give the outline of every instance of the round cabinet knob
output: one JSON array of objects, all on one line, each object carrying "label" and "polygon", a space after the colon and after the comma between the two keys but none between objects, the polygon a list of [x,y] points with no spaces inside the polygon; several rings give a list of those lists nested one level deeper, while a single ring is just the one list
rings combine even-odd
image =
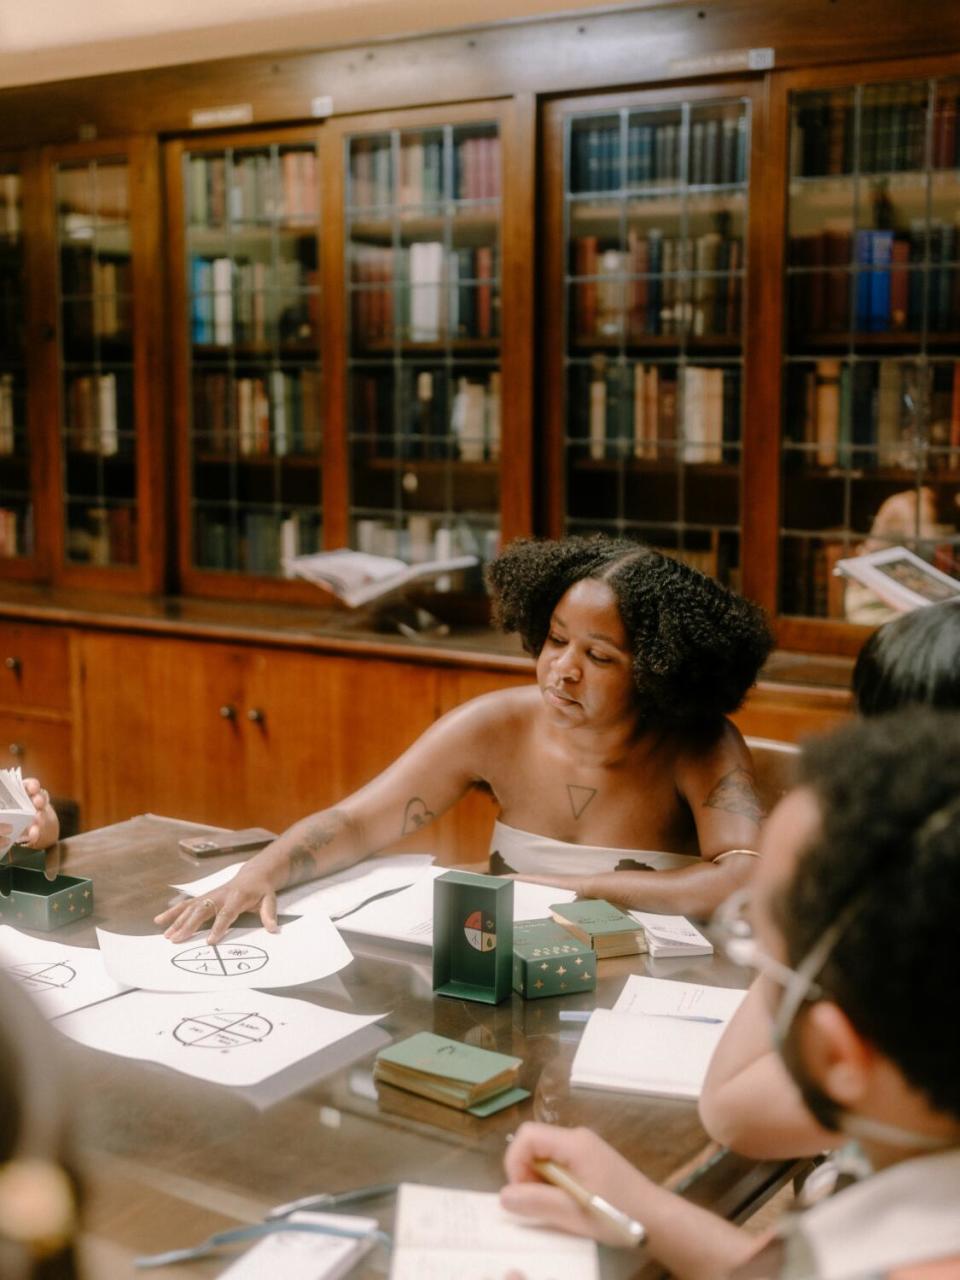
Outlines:
[{"label": "round cabinet knob", "polygon": [[251,723],[258,724],[263,724],[265,721],[265,713],[261,708],[253,707],[247,711],[247,718]]},{"label": "round cabinet knob", "polygon": [[20,659],[15,656],[9,656],[4,659],[4,665],[7,670],[11,671],[14,675],[18,675],[22,669],[22,664]]},{"label": "round cabinet knob", "polygon": [[8,749],[10,755],[15,758],[23,758],[26,754],[26,748],[23,743],[11,742]]},{"label": "round cabinet knob", "polygon": [[232,721],[236,719],[237,713],[237,708],[232,704],[225,704],[220,706],[219,711],[219,716],[225,720]]}]

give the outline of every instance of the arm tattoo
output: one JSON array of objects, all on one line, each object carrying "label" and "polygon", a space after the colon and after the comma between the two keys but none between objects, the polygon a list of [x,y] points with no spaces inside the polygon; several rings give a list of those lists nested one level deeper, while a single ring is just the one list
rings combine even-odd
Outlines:
[{"label": "arm tattoo", "polygon": [[401,836],[406,836],[431,822],[436,816],[434,812],[429,810],[422,798],[415,796],[408,800],[405,806]]},{"label": "arm tattoo", "polygon": [[567,783],[567,790],[574,818],[578,820],[597,793],[597,789]]},{"label": "arm tattoo", "polygon": [[715,785],[704,802],[704,807],[710,807],[742,815],[759,825],[765,816],[751,774],[739,765],[723,776]]},{"label": "arm tattoo", "polygon": [[316,856],[325,846],[329,845],[344,828],[343,814],[336,810],[331,810],[319,816],[316,820],[309,823],[297,846],[288,856],[289,871],[285,887],[291,887],[316,877],[319,871]]}]

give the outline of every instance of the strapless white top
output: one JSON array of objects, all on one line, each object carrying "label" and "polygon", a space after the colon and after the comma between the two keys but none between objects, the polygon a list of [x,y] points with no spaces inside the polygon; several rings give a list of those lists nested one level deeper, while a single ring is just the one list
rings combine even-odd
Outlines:
[{"label": "strapless white top", "polygon": [[700,857],[657,851],[635,850],[575,844],[523,831],[495,820],[490,845],[490,869],[492,874],[591,874],[622,870],[658,870],[688,867],[701,862]]}]

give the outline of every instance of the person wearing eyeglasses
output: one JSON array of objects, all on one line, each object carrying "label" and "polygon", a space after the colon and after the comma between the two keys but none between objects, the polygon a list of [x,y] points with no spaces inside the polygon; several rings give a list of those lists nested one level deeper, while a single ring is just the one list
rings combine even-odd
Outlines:
[{"label": "person wearing eyeglasses", "polygon": [[[709,1068],[699,1104],[701,1119],[711,1138],[741,1153],[758,1159],[815,1156],[838,1145],[843,1137],[826,1129],[807,1108],[776,1054],[770,1052],[763,998],[759,990],[751,989],[720,1041]],[[877,629],[863,646],[855,664],[852,687],[856,709],[860,717],[875,717],[920,704],[941,710],[960,710],[960,602],[951,601],[911,611]]]},{"label": "person wearing eyeglasses", "polygon": [[741,892],[716,921],[730,959],[753,968],[771,1043],[811,1114],[848,1143],[842,1163],[845,1186],[782,1222],[769,1238],[758,1239],[656,1185],[589,1130],[522,1125],[504,1158],[508,1182],[500,1194],[504,1208],[552,1226],[608,1240],[600,1217],[582,1210],[566,1193],[538,1178],[534,1161],[553,1160],[591,1192],[644,1225],[649,1253],[680,1280],[763,1277],[787,1280],[944,1279],[960,1277],[960,985],[955,981],[957,912],[960,896],[960,716],[918,709],[851,724],[804,747],[799,785],[780,802],[763,830],[761,857],[746,898]]}]

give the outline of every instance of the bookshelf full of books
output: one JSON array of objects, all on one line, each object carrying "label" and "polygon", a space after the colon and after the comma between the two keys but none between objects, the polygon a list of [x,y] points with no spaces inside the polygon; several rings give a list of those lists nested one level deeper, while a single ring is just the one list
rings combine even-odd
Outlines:
[{"label": "bookshelf full of books", "polygon": [[22,189],[21,174],[15,166],[0,164],[0,478],[0,560],[10,562],[23,560],[31,554],[33,546],[33,508],[30,475],[30,456],[26,417],[26,374],[25,370]]},{"label": "bookshelf full of books", "polygon": [[63,556],[66,566],[130,567],[138,561],[138,492],[137,431],[134,408],[134,348],[130,168],[125,155],[64,159],[53,167],[53,181],[57,223],[60,371],[59,388],[61,423],[60,442],[64,540]]},{"label": "bookshelf full of books", "polygon": [[245,575],[273,579],[285,576],[284,559],[318,550],[321,544],[321,406],[319,229],[320,225],[320,175],[315,130],[267,140],[238,139],[229,145],[192,146],[178,150],[184,238],[183,308],[187,317],[186,404],[186,573]]},{"label": "bookshelf full of books", "polygon": [[548,112],[548,144],[562,155],[555,192],[548,190],[548,217],[554,218],[552,275],[562,286],[563,333],[554,345],[555,378],[548,379],[547,404],[556,455],[552,531],[586,533],[598,530],[648,542],[735,586],[739,582],[743,289],[748,214],[750,99],[734,92],[722,97],[692,92],[680,98],[557,103]]},{"label": "bookshelf full of books", "polygon": [[412,563],[471,553],[484,561],[496,551],[500,526],[501,408],[501,130],[498,118],[392,127],[345,136],[345,275],[348,298],[347,391],[348,516],[351,544],[361,551],[400,557]]},{"label": "bookshelf full of books", "polygon": [[954,576],[960,576],[960,174],[960,78],[920,77],[880,83],[850,82],[792,93],[789,108],[785,343],[780,540],[780,613],[867,623],[881,617],[876,597],[856,583],[845,585],[832,571],[838,559],[901,544]]}]

